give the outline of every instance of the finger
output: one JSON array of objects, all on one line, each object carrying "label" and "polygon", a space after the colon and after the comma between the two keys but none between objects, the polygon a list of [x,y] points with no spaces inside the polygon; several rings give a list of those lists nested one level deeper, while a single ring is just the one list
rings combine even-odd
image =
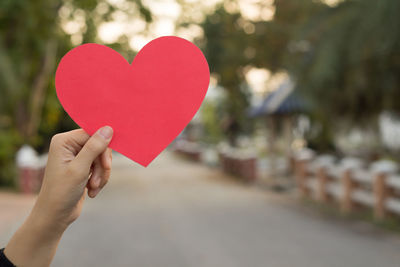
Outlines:
[{"label": "finger", "polygon": [[98,188],[94,189],[89,189],[87,193],[90,198],[95,198],[98,194],[100,192],[101,188]]},{"label": "finger", "polygon": [[102,177],[100,186],[96,188],[92,188],[88,189],[88,196],[92,198],[96,197],[98,194],[108,182],[109,181],[110,173],[107,173],[109,174],[103,177]]},{"label": "finger", "polygon": [[108,148],[98,157],[97,157],[92,165],[92,167],[94,171],[91,176],[88,182],[89,187],[88,188],[94,189],[100,186],[104,177],[104,176],[108,176],[110,175],[106,173],[111,171],[112,154],[110,148]]},{"label": "finger", "polygon": [[91,179],[94,167],[94,164],[92,164],[92,165],[89,172],[89,179],[86,183],[86,189],[89,190],[90,190],[91,187],[90,182],[91,184]]},{"label": "finger", "polygon": [[92,166],[93,166],[93,170],[89,180],[88,182],[89,186],[89,189],[95,189],[99,187],[100,185],[103,173],[103,166],[102,168],[100,157],[96,158]]},{"label": "finger", "polygon": [[58,153],[62,151],[62,150],[58,148],[61,146],[65,146],[65,145],[73,150],[74,154],[77,154],[88,140],[91,137],[82,129],[77,129],[68,132],[57,134],[52,138],[51,143],[50,150],[52,150],[52,153]]},{"label": "finger", "polygon": [[112,157],[111,151],[107,152],[104,153],[109,155],[107,157],[109,163],[106,164],[106,166],[102,166],[102,169],[101,167],[102,172],[100,176],[100,183],[97,187],[97,182],[96,184],[96,188],[95,186],[91,186],[89,189],[88,195],[92,198],[96,197],[97,195],[101,190],[108,182],[111,174],[111,169],[112,163],[111,165]]},{"label": "finger", "polygon": [[68,136],[68,138],[74,141],[78,144],[82,146],[85,144],[90,137],[90,135],[86,133],[83,129],[76,129],[68,132],[62,133],[60,134]]},{"label": "finger", "polygon": [[101,163],[103,167],[107,169],[111,169],[112,157],[112,150],[111,148],[107,148],[106,151],[101,154]]},{"label": "finger", "polygon": [[110,168],[103,169],[103,174],[101,178],[99,187],[102,189],[108,182],[111,174],[111,165],[110,163]]},{"label": "finger", "polygon": [[72,164],[78,169],[83,170],[88,170],[94,161],[99,155],[105,151],[112,138],[113,132],[112,128],[108,126],[104,126],[97,131],[94,135],[89,138],[73,161],[72,160]]},{"label": "finger", "polygon": [[[101,168],[100,167],[106,168],[110,168],[111,167],[109,162],[107,154],[112,150],[108,148],[98,157],[97,157],[91,166],[90,171],[90,177],[87,183],[87,188],[90,189],[94,189],[100,185],[101,172]],[[95,173],[94,169],[96,169]]]},{"label": "finger", "polygon": [[92,198],[96,197],[98,194],[108,182],[110,175],[110,171],[103,176],[102,177],[101,182],[99,186],[95,188],[92,188],[88,189],[88,196]]}]

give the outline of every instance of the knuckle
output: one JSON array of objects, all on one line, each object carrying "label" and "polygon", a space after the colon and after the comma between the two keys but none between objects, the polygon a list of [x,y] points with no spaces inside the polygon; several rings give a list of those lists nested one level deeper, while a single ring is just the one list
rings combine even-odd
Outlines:
[{"label": "knuckle", "polygon": [[54,135],[51,139],[51,145],[57,145],[61,143],[59,142],[61,142],[63,138],[62,134],[58,134]]}]

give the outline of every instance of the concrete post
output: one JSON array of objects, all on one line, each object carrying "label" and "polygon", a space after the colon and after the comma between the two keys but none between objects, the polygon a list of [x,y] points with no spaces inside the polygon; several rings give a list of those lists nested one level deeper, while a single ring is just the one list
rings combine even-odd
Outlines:
[{"label": "concrete post", "polygon": [[297,162],[297,173],[296,177],[298,185],[298,187],[300,191],[301,197],[307,197],[309,194],[306,184],[307,174],[307,165],[308,161],[304,160],[301,160]]},{"label": "concrete post", "polygon": [[16,155],[16,163],[18,170],[18,182],[20,191],[27,194],[34,193],[37,186],[38,168],[38,156],[36,151],[31,147],[27,145],[23,145],[18,151]]},{"label": "concrete post", "polygon": [[343,171],[342,182],[343,194],[341,202],[341,211],[346,214],[351,212],[352,211],[354,207],[354,203],[352,199],[352,192],[353,192],[355,188],[355,184],[351,177],[351,171],[350,169]]},{"label": "concrete post", "polygon": [[328,201],[327,186],[327,184],[328,180],[326,167],[321,167],[317,169],[317,177],[318,185],[317,198],[320,202],[325,203]]},{"label": "concrete post", "polygon": [[388,190],[386,184],[386,174],[382,173],[380,173],[375,176],[373,186],[374,200],[375,198],[374,209],[374,217],[379,220],[381,220],[385,218],[386,213],[385,202],[388,195]]},{"label": "concrete post", "polygon": [[373,184],[374,204],[374,217],[379,220],[381,220],[385,218],[387,214],[385,203],[390,194],[389,189],[386,182],[388,175],[395,173],[399,170],[398,166],[395,162],[388,160],[379,160],[381,161],[374,162],[371,166],[371,170],[374,176]]}]

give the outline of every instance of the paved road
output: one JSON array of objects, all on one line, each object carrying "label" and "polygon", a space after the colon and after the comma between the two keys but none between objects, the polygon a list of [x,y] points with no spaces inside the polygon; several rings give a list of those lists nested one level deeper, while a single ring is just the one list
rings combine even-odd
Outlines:
[{"label": "paved road", "polygon": [[16,192],[0,191],[0,244],[6,243],[9,237],[4,237],[4,233],[10,235],[15,229],[21,221],[23,221],[33,206],[36,199],[36,195],[23,195]]},{"label": "paved road", "polygon": [[112,180],[104,191],[94,200],[89,200],[80,219],[69,228],[61,243],[53,265],[57,267],[83,266],[198,267],[208,266],[213,267],[259,266],[278,267],[347,267],[383,267],[400,266],[400,241],[398,237],[383,233],[365,223],[352,223],[335,221],[304,212],[300,205],[280,196],[272,195],[255,187],[245,186],[228,179],[216,170],[178,159],[167,152],[162,155],[146,169],[136,165],[120,156],[115,158]]}]

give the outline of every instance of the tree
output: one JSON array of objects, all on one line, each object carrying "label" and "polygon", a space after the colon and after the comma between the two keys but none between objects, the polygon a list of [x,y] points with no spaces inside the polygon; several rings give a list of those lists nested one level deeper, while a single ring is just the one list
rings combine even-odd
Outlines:
[{"label": "tree", "polygon": [[[11,177],[10,172],[15,151],[23,143],[27,143],[36,147],[43,146],[49,141],[49,137],[61,128],[69,128],[73,125],[71,120],[66,116],[57,100],[54,85],[54,76],[56,64],[65,53],[72,48],[71,35],[66,33],[63,29],[62,13],[65,21],[72,21],[78,17],[83,18],[83,26],[80,32],[81,36],[81,42],[101,42],[97,35],[97,28],[101,23],[111,20],[114,13],[121,9],[105,0],[66,0],[62,1],[46,0],[25,1],[21,0],[2,0],[0,4],[0,92],[1,96],[0,101],[0,171],[0,185],[7,177]],[[147,22],[151,22],[151,15],[148,9],[142,4],[141,0],[130,0],[129,10],[123,11],[130,15],[140,15]],[[127,38],[122,37],[117,44],[111,44],[112,47],[124,52],[129,51]]]},{"label": "tree", "polygon": [[[304,32],[295,39],[307,41],[310,45],[309,50],[302,53],[302,59],[294,70],[299,80],[300,87],[315,97],[324,109],[334,117],[348,118],[354,121],[361,122],[377,115],[384,110],[400,111],[400,104],[396,100],[400,95],[400,63],[399,59],[400,33],[395,29],[400,26],[400,19],[396,14],[400,7],[400,3],[395,0],[371,1],[349,0],[343,2],[335,8],[331,8],[322,14],[315,17],[303,26]],[[318,25],[318,27],[311,27],[311,25]]]},{"label": "tree", "polygon": [[306,49],[298,49],[291,55],[295,59],[293,64],[288,68],[297,79],[298,89],[308,95],[312,100],[326,132],[326,128],[330,128],[335,131],[357,127],[378,131],[377,119],[383,111],[400,112],[400,106],[397,100],[400,95],[400,63],[399,59],[400,33],[397,29],[400,25],[400,19],[397,15],[400,5],[399,1],[393,0],[374,1],[368,0],[347,0],[334,7],[325,8],[316,13],[306,22],[301,25],[298,31],[292,38],[292,44],[306,44]]},{"label": "tree", "polygon": [[236,137],[248,129],[247,109],[249,105],[249,94],[248,87],[245,81],[244,72],[245,66],[249,64],[249,57],[242,53],[248,47],[247,40],[248,36],[241,26],[241,17],[240,13],[229,13],[224,9],[223,4],[217,7],[214,13],[207,16],[201,26],[204,32],[204,36],[197,41],[204,52],[209,64],[211,73],[217,77],[219,85],[223,87],[226,92],[226,97],[224,102],[220,104],[224,111],[222,116],[221,125],[230,141],[232,145],[235,144]]},{"label": "tree", "polygon": [[[347,0],[340,2],[335,6],[329,6],[324,1],[304,0],[294,1],[274,0],[275,14],[273,20],[267,21],[246,19],[237,12],[227,12],[221,4],[213,14],[209,14],[201,25],[204,31],[204,38],[201,40],[213,72],[217,73],[220,79],[219,83],[229,91],[227,110],[236,121],[245,121],[246,95],[240,86],[244,84],[244,67],[251,66],[266,68],[272,72],[286,71],[296,80],[297,89],[309,98],[314,107],[312,117],[322,125],[321,135],[326,147],[330,147],[334,132],[344,124],[362,126],[373,123],[382,111],[387,110],[400,113],[400,104],[397,100],[400,96],[400,33],[397,29],[400,25],[400,17],[396,15],[400,9],[400,2],[396,0]],[[249,32],[245,27],[254,29]]]}]

